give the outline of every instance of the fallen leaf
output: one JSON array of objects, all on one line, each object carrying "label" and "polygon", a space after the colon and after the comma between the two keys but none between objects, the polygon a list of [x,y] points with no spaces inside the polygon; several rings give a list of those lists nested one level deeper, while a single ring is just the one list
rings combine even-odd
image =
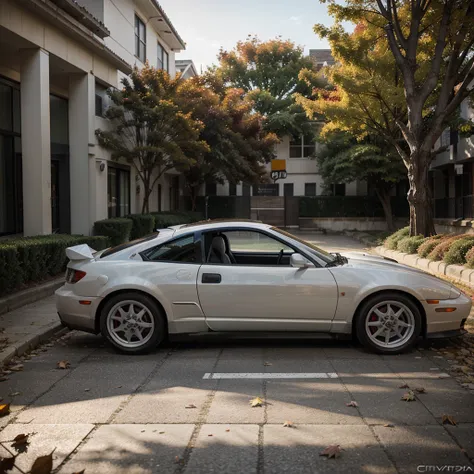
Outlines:
[{"label": "fallen leaf", "polygon": [[442,424],[449,424],[455,426],[457,425],[456,421],[454,419],[451,415],[443,415],[442,418]]},{"label": "fallen leaf", "polygon": [[212,434],[208,434],[208,437],[212,437],[214,435]]},{"label": "fallen leaf", "polygon": [[398,387],[401,389],[407,389],[409,388],[408,384],[404,384]]},{"label": "fallen leaf", "polygon": [[272,363],[268,362],[264,362],[264,364],[262,365],[267,366],[272,366]]},{"label": "fallen leaf", "polygon": [[262,407],[264,402],[263,401],[260,397],[253,398],[255,399],[250,400],[250,403],[251,407]]},{"label": "fallen leaf", "polygon": [[188,404],[190,405],[186,405],[185,408],[188,409],[193,409],[197,408],[196,405],[192,404]]},{"label": "fallen leaf", "polygon": [[8,415],[10,412],[10,404],[8,403],[6,404],[1,404],[0,407],[0,417],[2,417]]},{"label": "fallen leaf", "polygon": [[285,421],[283,425],[283,427],[293,428],[294,426],[293,422],[291,421]]},{"label": "fallen leaf", "polygon": [[12,371],[19,372],[17,371],[22,371],[24,367],[23,364],[19,364],[9,367],[9,370]]},{"label": "fallen leaf", "polygon": [[14,457],[5,458],[1,458],[0,456],[0,473],[2,474],[7,472],[8,471],[13,469],[16,457],[17,456],[12,456]]},{"label": "fallen leaf", "polygon": [[406,393],[402,396],[401,400],[408,402],[412,401],[416,401],[416,398],[414,392],[410,390],[410,391]]},{"label": "fallen leaf", "polygon": [[41,456],[36,459],[31,467],[30,474],[50,474],[52,470],[53,466],[53,456],[54,449],[49,455]]},{"label": "fallen leaf", "polygon": [[15,437],[11,446],[18,452],[21,453],[26,451],[29,444],[29,438],[30,434],[20,434]]},{"label": "fallen leaf", "polygon": [[395,426],[392,424],[388,423],[383,425],[385,426],[383,427],[387,427],[392,428]]},{"label": "fallen leaf", "polygon": [[230,432],[230,429],[227,429],[224,431],[229,432]]},{"label": "fallen leaf", "polygon": [[91,389],[87,388],[83,390],[86,392],[89,392],[90,390]]},{"label": "fallen leaf", "polygon": [[325,456],[329,459],[332,458],[336,458],[340,456],[342,450],[340,446],[341,445],[330,445],[320,453],[320,456]]},{"label": "fallen leaf", "polygon": [[417,387],[419,388],[415,388],[415,390],[418,394],[422,394],[426,393],[426,389],[423,387]]},{"label": "fallen leaf", "polygon": [[12,397],[13,397],[21,395],[21,392],[14,392],[9,395]]},{"label": "fallen leaf", "polygon": [[165,432],[164,431],[160,431],[159,434],[164,434]]},{"label": "fallen leaf", "polygon": [[68,369],[70,367],[70,363],[68,361],[64,360],[61,361],[57,363],[57,368],[60,369]]},{"label": "fallen leaf", "polygon": [[84,469],[80,471],[77,471],[71,474],[83,474],[85,473],[85,469]]},{"label": "fallen leaf", "polygon": [[180,463],[180,457],[179,456],[175,456],[175,463]]},{"label": "fallen leaf", "polygon": [[346,406],[351,407],[358,407],[358,403],[356,401],[352,401],[348,403],[346,403]]}]

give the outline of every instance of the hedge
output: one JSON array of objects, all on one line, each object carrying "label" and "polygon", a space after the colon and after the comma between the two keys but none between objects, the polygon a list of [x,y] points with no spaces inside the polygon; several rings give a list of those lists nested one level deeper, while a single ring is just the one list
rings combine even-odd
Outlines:
[{"label": "hedge", "polygon": [[409,254],[415,254],[420,246],[425,240],[424,236],[420,235],[416,235],[418,236],[405,237],[398,241],[397,247],[398,251],[403,252]]},{"label": "hedge", "polygon": [[176,214],[164,213],[151,213],[155,219],[155,229],[165,228],[173,226],[191,223],[197,220],[195,216],[191,214],[180,213]]},{"label": "hedge", "polygon": [[443,260],[445,255],[448,251],[453,243],[461,239],[465,238],[465,234],[460,234],[462,235],[458,235],[443,239],[441,241],[429,254],[428,257],[430,260],[435,261]]},{"label": "hedge", "polygon": [[101,235],[109,237],[112,247],[129,241],[133,225],[133,220],[126,218],[111,218],[94,222],[94,235]]},{"label": "hedge", "polygon": [[391,250],[397,250],[398,246],[398,242],[404,238],[409,236],[409,227],[406,227],[399,230],[391,235],[385,240],[384,245],[386,247]]},{"label": "hedge", "polygon": [[470,237],[466,236],[466,238],[458,240],[454,242],[446,253],[445,253],[443,261],[447,264],[453,264],[462,265],[466,263],[466,254],[473,248],[474,244],[474,236]]},{"label": "hedge", "polygon": [[67,259],[65,252],[67,247],[86,243],[95,250],[100,250],[109,247],[109,238],[102,236],[89,237],[85,236],[59,235],[48,235],[5,240],[0,245],[0,295],[4,295],[16,290],[26,283],[39,282],[49,277],[56,276],[65,270]]},{"label": "hedge", "polygon": [[132,214],[125,217],[131,219],[133,224],[132,225],[130,239],[134,240],[150,234],[154,231],[155,227],[155,219],[153,215],[149,214]]},{"label": "hedge", "polygon": [[418,247],[417,254],[422,258],[426,258],[433,249],[439,244],[441,239],[443,239],[447,238],[447,236],[443,234],[439,234],[428,238]]}]

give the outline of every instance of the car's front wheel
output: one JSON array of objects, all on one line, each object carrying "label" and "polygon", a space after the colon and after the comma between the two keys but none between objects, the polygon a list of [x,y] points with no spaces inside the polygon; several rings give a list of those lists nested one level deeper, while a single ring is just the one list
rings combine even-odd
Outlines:
[{"label": "car's front wheel", "polygon": [[100,316],[100,323],[101,333],[120,351],[131,354],[138,354],[147,352],[157,346],[165,338],[165,328],[164,317],[161,310],[153,299],[145,295],[133,291],[112,296],[103,307]]},{"label": "car's front wheel", "polygon": [[366,347],[379,353],[394,354],[405,352],[413,346],[421,331],[422,321],[420,311],[410,298],[404,295],[396,293],[384,293],[368,299],[359,310],[355,324],[356,333],[359,340]]}]

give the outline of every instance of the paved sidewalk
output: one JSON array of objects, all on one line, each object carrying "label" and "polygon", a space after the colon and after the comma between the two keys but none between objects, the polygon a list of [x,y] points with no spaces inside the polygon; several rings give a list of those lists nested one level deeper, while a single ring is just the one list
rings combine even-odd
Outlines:
[{"label": "paved sidewalk", "polygon": [[58,318],[55,306],[54,296],[51,296],[22,307],[13,311],[0,315],[0,366],[4,363],[9,361],[12,357],[20,355],[32,348],[36,347],[40,342],[44,342],[62,328]]}]

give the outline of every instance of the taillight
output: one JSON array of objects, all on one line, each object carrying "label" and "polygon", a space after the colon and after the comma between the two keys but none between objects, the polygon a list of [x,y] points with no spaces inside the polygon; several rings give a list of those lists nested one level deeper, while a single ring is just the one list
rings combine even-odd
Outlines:
[{"label": "taillight", "polygon": [[66,275],[66,282],[69,283],[73,284],[78,282],[83,278],[86,276],[86,272],[69,268],[68,269]]}]

